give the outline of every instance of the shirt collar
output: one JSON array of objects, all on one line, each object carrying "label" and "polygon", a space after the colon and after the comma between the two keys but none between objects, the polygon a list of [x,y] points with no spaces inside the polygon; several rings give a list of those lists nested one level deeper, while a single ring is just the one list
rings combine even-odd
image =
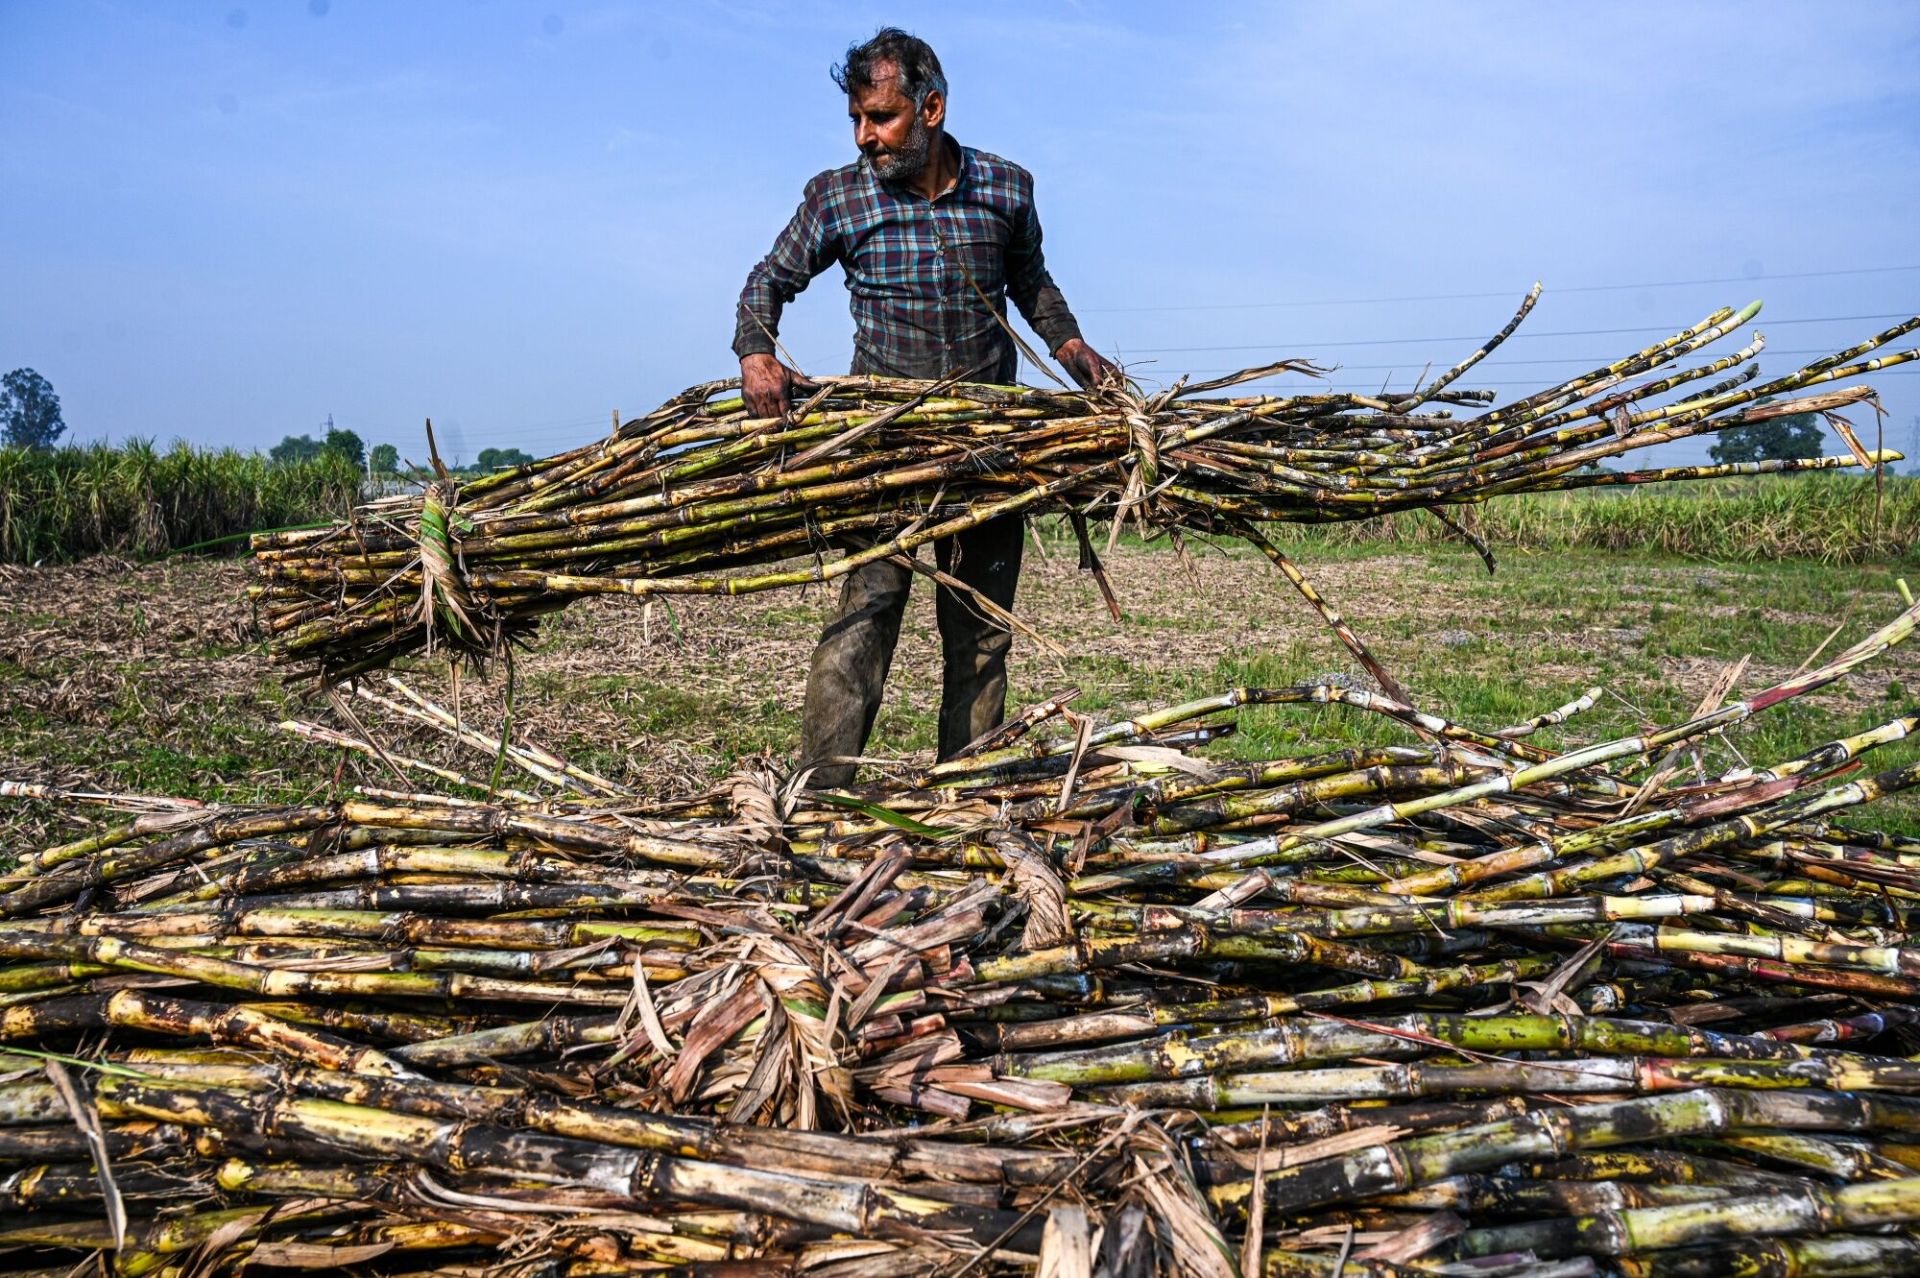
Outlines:
[{"label": "shirt collar", "polygon": [[[938,198],[962,192],[967,187],[974,161],[972,149],[960,144],[949,134],[943,134],[943,143],[956,161],[956,170],[953,185]],[[863,159],[860,165],[872,183],[896,198],[922,198],[912,189],[897,181],[879,178]]]}]

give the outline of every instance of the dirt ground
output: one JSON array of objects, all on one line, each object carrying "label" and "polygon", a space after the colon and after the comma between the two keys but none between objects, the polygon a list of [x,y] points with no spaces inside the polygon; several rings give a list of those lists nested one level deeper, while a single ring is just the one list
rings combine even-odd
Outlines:
[{"label": "dirt ground", "polygon": [[[1732,567],[1595,553],[1512,557],[1492,579],[1469,552],[1440,548],[1416,552],[1304,545],[1296,555],[1305,571],[1425,709],[1490,728],[1560,705],[1595,683],[1608,688],[1600,706],[1566,730],[1565,740],[1586,740],[1684,716],[1729,660],[1752,656],[1742,693],[1788,674],[1826,640],[1834,651],[1899,610],[1890,570],[1795,563]],[[326,700],[304,702],[289,692],[254,637],[244,561],[182,558],[146,566],[105,559],[52,568],[0,568],[0,780],[235,800],[290,800],[356,782],[398,786],[381,764],[297,738],[276,726],[288,718],[370,733],[386,745],[483,778],[492,763],[365,702],[355,702],[358,727]],[[550,619],[516,665],[513,732],[645,792],[676,792],[710,783],[747,755],[790,756],[796,742],[805,666],[829,596],[820,589],[642,605],[626,599],[587,600]],[[1235,686],[1359,677],[1359,666],[1270,564],[1248,549],[1197,547],[1189,565],[1165,547],[1121,544],[1107,562],[1125,620],[1113,621],[1065,535],[1030,543],[1016,612],[1069,657],[1056,657],[1025,636],[1015,640],[1012,702],[1017,706],[1077,686],[1077,708],[1101,718],[1126,714]],[[1920,679],[1920,651],[1899,651],[1841,687],[1786,708],[1737,748],[1763,753],[1888,717]],[[938,699],[938,653],[929,582],[918,582],[870,754],[902,758],[931,750]],[[404,681],[486,731],[498,730],[505,705],[502,672],[452,685],[441,662],[408,662]],[[1312,737],[1366,732],[1366,727],[1316,714],[1262,711],[1226,749],[1244,756],[1277,752]]]}]

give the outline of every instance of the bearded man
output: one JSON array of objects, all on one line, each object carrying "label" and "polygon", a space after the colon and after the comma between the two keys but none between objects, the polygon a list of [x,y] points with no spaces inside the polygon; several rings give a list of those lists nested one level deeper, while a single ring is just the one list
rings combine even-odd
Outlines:
[{"label": "bearded man", "polygon": [[[850,50],[832,77],[845,94],[860,160],[811,179],[802,203],[766,258],[752,269],[739,300],[735,341],[746,405],[756,417],[782,416],[802,383],[774,354],[782,308],[830,265],[843,267],[855,326],[854,374],[1013,383],[1018,351],[1002,319],[1009,296],[1052,354],[1085,387],[1118,375],[1113,365],[1089,347],[1043,260],[1031,174],[998,156],[957,144],[946,132],[947,86],[939,61],[926,42],[892,27]],[[802,727],[802,766],[814,767],[814,785],[846,786],[874,725],[914,574],[900,565],[875,561],[850,574],[810,662]],[[1010,631],[962,592],[940,586],[935,601],[945,669],[937,745],[947,759],[1004,720]],[[1022,558],[1024,521],[1008,516],[935,544],[938,567],[1005,611],[1012,606]]]}]

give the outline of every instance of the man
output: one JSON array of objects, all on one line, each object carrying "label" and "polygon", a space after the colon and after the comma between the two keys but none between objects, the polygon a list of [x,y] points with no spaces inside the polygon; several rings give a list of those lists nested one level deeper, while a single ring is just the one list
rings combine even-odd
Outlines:
[{"label": "man", "polygon": [[[796,213],[766,258],[752,269],[739,301],[735,341],[746,405],[758,417],[786,413],[799,378],[773,355],[781,310],[816,276],[837,262],[845,273],[856,330],[852,372],[904,378],[945,378],[1011,384],[1017,372],[1017,350],[999,317],[1009,295],[1055,357],[1084,386],[1118,373],[1088,345],[1044,264],[1030,173],[998,157],[956,144],[945,131],[947,87],[938,59],[927,43],[893,27],[850,50],[833,78],[845,92],[861,160],[812,178]],[[873,728],[912,582],[909,569],[878,561],[852,573],[810,662],[802,731],[802,761],[818,786],[849,784],[855,766],[832,761],[860,754]],[[963,593],[941,586],[935,600],[945,662],[938,753],[945,759],[1003,720],[1010,632]],[[1024,524],[1008,517],[935,544],[938,567],[1004,609],[1011,608],[1021,562]]]}]

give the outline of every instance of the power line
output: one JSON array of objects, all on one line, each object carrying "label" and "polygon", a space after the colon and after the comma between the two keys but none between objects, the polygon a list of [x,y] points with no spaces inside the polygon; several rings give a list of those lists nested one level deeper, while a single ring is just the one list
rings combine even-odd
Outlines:
[{"label": "power line", "polygon": [[[1392,297],[1198,304],[1164,304],[1137,306],[1086,308],[1079,313],[1093,314],[1250,309],[1283,309],[1343,305],[1375,305],[1417,302],[1506,298],[1516,296],[1511,290]],[[1866,267],[1830,270],[1623,284],[1578,285],[1551,289],[1550,293],[1593,293],[1785,280],[1855,276],[1920,271],[1920,264],[1901,266]]]},{"label": "power line", "polygon": [[[1218,351],[1252,351],[1271,352],[1291,348],[1306,350],[1324,347],[1384,346],[1392,345],[1486,341],[1486,333],[1468,335],[1329,341],[1273,340],[1259,343],[1168,348],[1134,347],[1134,353],[1194,353]],[[1634,327],[1518,332],[1507,340],[1578,336],[1638,334],[1678,331],[1675,327],[1662,328],[1650,325]],[[1769,326],[1911,318],[1911,312],[1771,320]]]},{"label": "power line", "polygon": [[[1334,383],[1317,380],[1310,380],[1293,388],[1304,393],[1313,393],[1327,391],[1349,391],[1368,394],[1409,394],[1411,389],[1396,392],[1390,385],[1383,387],[1377,383]],[[1469,377],[1460,384],[1459,389],[1478,389],[1500,387],[1531,387],[1537,389],[1548,389],[1539,381],[1484,381]],[[1920,376],[1920,369],[1908,368],[1895,368],[1862,375],[1862,379],[1875,379],[1900,376]],[[1281,374],[1274,377],[1255,379],[1237,385],[1222,393],[1231,393],[1245,387],[1265,385],[1280,380]],[[1196,372],[1233,370],[1190,370]]]},{"label": "power line", "polygon": [[[1574,356],[1534,359],[1509,359],[1495,354],[1478,367],[1484,370],[1532,365],[1584,365],[1594,367],[1608,365],[1617,358],[1617,353],[1601,356]],[[1394,371],[1418,366],[1432,367],[1415,359],[1391,363],[1357,364],[1342,363],[1334,366],[1333,371]],[[1818,347],[1801,349],[1765,349],[1762,356],[1824,356],[1832,353],[1829,348]],[[1178,370],[1182,375],[1221,374],[1240,371],[1236,366],[1194,367],[1182,365]]]}]

